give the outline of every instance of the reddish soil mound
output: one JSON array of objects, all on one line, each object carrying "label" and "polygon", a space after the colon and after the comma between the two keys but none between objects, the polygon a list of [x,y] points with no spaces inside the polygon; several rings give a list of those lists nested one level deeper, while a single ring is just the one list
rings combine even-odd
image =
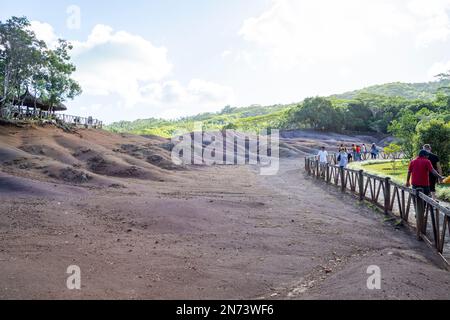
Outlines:
[{"label": "reddish soil mound", "polygon": [[134,135],[120,135],[98,130],[80,130],[75,134],[68,133],[53,127],[37,127],[17,128],[3,125],[0,129],[0,161],[2,171],[15,175],[43,181],[51,181],[66,184],[80,184],[100,187],[116,185],[120,187],[124,184],[113,179],[115,178],[162,181],[170,179],[171,171],[180,169],[173,165],[170,159],[170,153],[165,147],[169,141],[163,138],[132,136]]}]

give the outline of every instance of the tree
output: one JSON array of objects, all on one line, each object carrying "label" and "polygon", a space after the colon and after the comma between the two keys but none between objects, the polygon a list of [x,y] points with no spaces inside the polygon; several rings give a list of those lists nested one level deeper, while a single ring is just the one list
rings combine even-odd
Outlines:
[{"label": "tree", "polygon": [[36,36],[30,29],[30,22],[24,17],[13,17],[4,23],[0,22],[0,89],[0,108],[4,107],[14,99],[18,100],[33,84],[34,74],[43,68],[42,64],[43,58],[42,54],[46,47],[44,42],[37,40]]},{"label": "tree", "polygon": [[318,130],[342,130],[342,115],[339,110],[332,105],[330,100],[320,97],[316,97],[314,98],[306,98],[303,104],[293,109],[291,113],[288,116],[288,122],[292,123],[309,125],[312,128]]},{"label": "tree", "polygon": [[79,84],[70,77],[75,70],[75,66],[71,64],[69,52],[73,47],[66,41],[60,39],[58,48],[53,50],[48,48],[45,42],[38,40],[30,28],[30,23],[26,17],[13,17],[4,23],[0,22],[0,117],[3,108],[14,103],[23,103],[19,98],[31,91],[35,97],[39,97],[50,105],[51,109],[68,99],[72,99],[82,92]]},{"label": "tree", "polygon": [[357,131],[370,131],[370,125],[373,120],[373,114],[371,110],[367,104],[361,101],[355,101],[349,103],[345,109],[344,116],[344,122],[346,130]]},{"label": "tree", "polygon": [[416,131],[415,146],[416,150],[420,150],[424,144],[429,144],[433,147],[433,152],[439,156],[441,161],[442,168],[445,173],[449,173],[450,167],[450,122],[445,122],[444,120],[435,118],[435,119],[421,121],[417,126]]},{"label": "tree", "polygon": [[394,173],[395,174],[397,170],[397,160],[401,158],[402,148],[401,146],[395,143],[391,143],[391,144],[385,147],[384,150],[385,153],[392,158],[391,163],[392,169]]},{"label": "tree", "polygon": [[70,57],[69,52],[74,47],[64,40],[59,40],[59,46],[54,50],[47,50],[45,56],[46,68],[46,72],[44,73],[45,87],[42,99],[49,104],[51,110],[56,106],[68,99],[72,99],[82,93],[81,88],[78,83],[71,78],[72,73],[76,71],[76,67],[70,63]]},{"label": "tree", "polygon": [[225,114],[232,114],[235,110],[236,109],[231,107],[231,106],[228,105],[224,107],[220,113],[220,114],[224,115]]},{"label": "tree", "polygon": [[411,159],[417,154],[416,149],[414,143],[416,132],[416,127],[419,121],[416,115],[407,109],[406,111],[404,111],[399,119],[392,122],[388,129],[390,133],[391,133],[399,140],[402,150],[407,158]]}]

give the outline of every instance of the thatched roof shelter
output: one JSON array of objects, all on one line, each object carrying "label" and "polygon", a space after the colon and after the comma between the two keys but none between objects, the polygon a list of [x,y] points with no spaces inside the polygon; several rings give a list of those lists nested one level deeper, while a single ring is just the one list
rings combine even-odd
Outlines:
[{"label": "thatched roof shelter", "polygon": [[[44,111],[48,111],[50,110],[50,106],[42,101],[42,100],[37,98],[28,92],[27,92],[18,99],[17,98],[13,99],[12,103],[15,105],[19,106],[23,106],[27,107],[32,108],[36,107],[37,108]],[[63,104],[59,104],[59,105],[53,107],[52,110],[55,111],[66,111],[67,107]]]},{"label": "thatched roof shelter", "polygon": [[65,111],[67,110],[67,106],[61,103],[62,104],[60,104],[53,108],[55,111]]}]

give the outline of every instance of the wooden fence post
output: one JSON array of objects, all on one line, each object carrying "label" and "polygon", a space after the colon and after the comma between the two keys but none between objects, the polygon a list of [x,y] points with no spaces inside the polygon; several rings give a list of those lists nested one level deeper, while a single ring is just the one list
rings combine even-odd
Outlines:
[{"label": "wooden fence post", "polygon": [[416,218],[417,236],[418,240],[422,240],[422,239],[421,235],[424,228],[423,224],[424,224],[425,209],[425,205],[424,201],[420,196],[420,190],[416,190],[415,194],[416,202]]},{"label": "wooden fence post", "polygon": [[319,179],[320,177],[320,171],[319,160],[316,160],[315,162],[316,174],[316,178]]},{"label": "wooden fence post", "polygon": [[345,192],[346,185],[345,176],[345,171],[343,167],[340,167],[340,171],[341,183],[341,191],[344,192]]},{"label": "wooden fence post", "polygon": [[391,210],[390,206],[391,202],[391,185],[390,178],[388,177],[385,178],[385,182],[384,203],[384,213],[388,215]]},{"label": "wooden fence post", "polygon": [[330,181],[330,166],[327,162],[326,167],[326,182],[329,183]]},{"label": "wooden fence post", "polygon": [[360,201],[363,201],[365,197],[364,190],[364,177],[363,175],[364,171],[360,169],[358,177],[359,193],[359,197]]}]

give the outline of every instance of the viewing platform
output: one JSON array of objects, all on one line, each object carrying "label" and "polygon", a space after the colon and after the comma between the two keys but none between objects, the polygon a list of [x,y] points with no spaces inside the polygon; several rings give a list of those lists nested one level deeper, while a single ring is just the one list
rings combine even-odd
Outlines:
[{"label": "viewing platform", "polygon": [[26,120],[35,119],[50,120],[58,121],[63,123],[81,128],[88,128],[103,129],[103,122],[99,120],[92,117],[84,117],[54,112],[41,110],[42,109],[32,109],[25,107],[18,107],[14,106],[10,111],[10,115],[5,118],[16,120]]}]

